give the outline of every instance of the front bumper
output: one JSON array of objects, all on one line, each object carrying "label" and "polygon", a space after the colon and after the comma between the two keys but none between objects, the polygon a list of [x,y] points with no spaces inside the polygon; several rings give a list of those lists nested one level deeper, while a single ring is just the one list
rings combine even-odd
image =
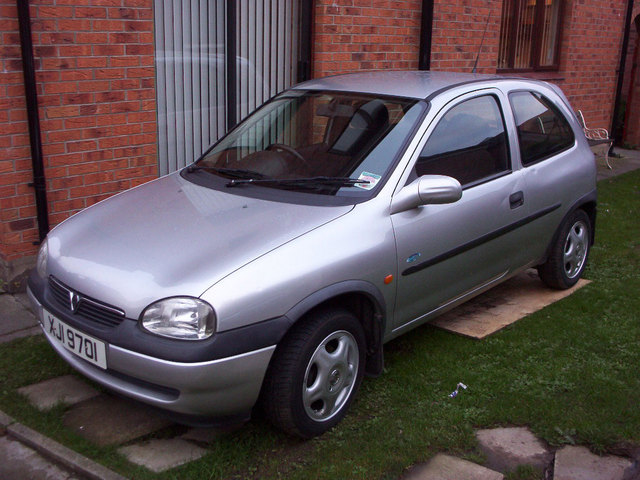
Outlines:
[{"label": "front bumper", "polygon": [[[233,417],[248,414],[257,400],[265,373],[275,349],[275,345],[232,356],[209,361],[188,363],[165,360],[142,354],[107,343],[107,370],[100,369],[70,352],[47,337],[48,341],[60,356],[83,375],[116,392],[162,409],[190,416],[213,417]],[[27,292],[35,313],[44,331],[43,305],[28,287]]]}]

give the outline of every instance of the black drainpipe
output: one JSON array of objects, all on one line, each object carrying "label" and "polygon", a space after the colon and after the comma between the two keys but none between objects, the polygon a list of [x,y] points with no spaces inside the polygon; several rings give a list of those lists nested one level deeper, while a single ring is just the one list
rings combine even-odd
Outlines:
[{"label": "black drainpipe", "polygon": [[419,70],[430,70],[430,63],[432,42],[433,28],[434,0],[423,0],[422,5],[422,18],[420,36],[419,65]]},{"label": "black drainpipe", "polygon": [[32,159],[33,181],[29,185],[34,187],[37,213],[38,228],[40,243],[44,240],[49,230],[48,209],[46,195],[46,184],[44,172],[41,138],[39,119],[35,70],[31,32],[31,25],[28,0],[17,0],[17,5],[23,68],[25,92]]},{"label": "black drainpipe", "polygon": [[[610,132],[617,142],[621,143],[623,139],[619,137],[622,133],[624,124],[624,119],[621,123],[616,121],[620,113],[620,106],[622,94],[622,90],[626,65],[626,58],[627,54],[634,0],[628,0],[624,33],[621,50],[621,54],[618,72],[618,77],[614,107]],[[611,150],[614,149],[612,145]]]}]

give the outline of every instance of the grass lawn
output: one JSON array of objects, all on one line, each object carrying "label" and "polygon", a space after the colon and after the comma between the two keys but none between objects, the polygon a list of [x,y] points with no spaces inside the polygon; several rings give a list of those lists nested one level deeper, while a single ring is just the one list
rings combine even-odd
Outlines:
[{"label": "grass lawn", "polygon": [[[112,448],[97,448],[62,427],[62,408],[43,414],[30,407],[15,389],[71,371],[53,352],[42,336],[0,345],[0,409],[22,422],[130,478],[234,478],[384,478],[397,479],[408,465],[426,460],[438,452],[453,453],[481,463],[473,435],[474,429],[510,425],[525,425],[551,445],[584,444],[597,452],[622,451],[631,444],[640,444],[640,170],[614,179],[600,182],[597,236],[585,276],[593,282],[566,298],[481,341],[461,337],[425,325],[386,345],[386,373],[378,379],[365,379],[351,413],[337,428],[317,439],[304,442],[287,437],[257,419],[209,446],[210,453],[200,460],[157,476],[129,463]],[[460,381],[470,387],[451,400],[448,395]]]}]

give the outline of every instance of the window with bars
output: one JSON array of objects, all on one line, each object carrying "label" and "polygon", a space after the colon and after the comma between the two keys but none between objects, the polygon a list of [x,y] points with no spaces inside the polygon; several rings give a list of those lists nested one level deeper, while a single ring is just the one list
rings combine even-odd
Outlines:
[{"label": "window with bars", "polygon": [[498,63],[498,70],[506,71],[545,70],[553,70],[559,67],[559,51],[564,0],[514,0],[503,2]]},{"label": "window with bars", "polygon": [[294,84],[309,77],[311,0],[154,0],[155,63],[156,67],[158,132],[158,151],[159,173],[163,175],[182,168],[194,161],[213,143],[240,120],[271,97]]}]

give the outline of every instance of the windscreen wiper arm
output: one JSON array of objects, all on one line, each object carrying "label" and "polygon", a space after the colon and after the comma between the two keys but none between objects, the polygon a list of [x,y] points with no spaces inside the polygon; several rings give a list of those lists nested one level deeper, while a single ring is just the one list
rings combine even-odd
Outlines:
[{"label": "windscreen wiper arm", "polygon": [[187,172],[191,173],[198,170],[203,170],[221,174],[230,177],[234,177],[238,179],[254,180],[258,179],[262,179],[266,176],[258,172],[251,170],[242,169],[226,168],[215,167],[203,165],[191,165],[187,167]]},{"label": "windscreen wiper arm", "polygon": [[291,179],[261,178],[234,179],[225,185],[228,187],[251,184],[265,184],[289,186],[311,187],[320,186],[345,186],[366,185],[371,182],[368,180],[345,177],[316,176],[314,177]]}]

